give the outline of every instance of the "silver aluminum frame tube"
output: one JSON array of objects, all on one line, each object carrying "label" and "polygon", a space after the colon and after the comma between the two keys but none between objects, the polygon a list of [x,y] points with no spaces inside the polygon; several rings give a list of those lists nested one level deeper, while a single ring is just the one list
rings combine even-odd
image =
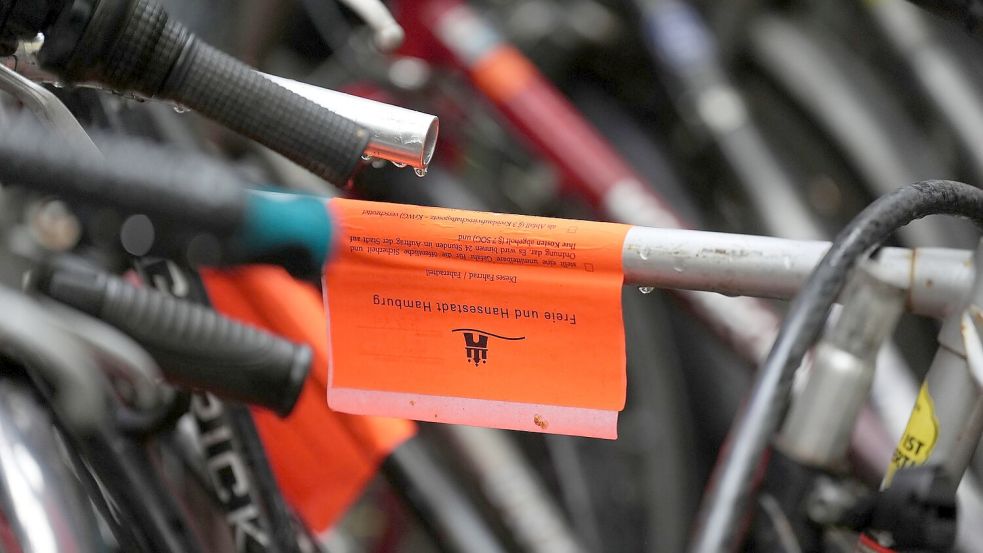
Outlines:
[{"label": "silver aluminum frame tube", "polygon": [[[920,413],[920,417],[930,417],[935,431],[935,437],[919,446],[929,448],[925,459],[909,458],[912,463],[940,465],[956,486],[966,470],[983,434],[983,322],[983,277],[974,282],[971,292],[967,294],[963,309],[952,313],[946,318],[938,338],[940,346],[922,383],[927,393],[928,413]],[[983,273],[983,241],[981,241],[975,262],[979,271]],[[906,436],[902,436],[897,451],[903,457],[906,450]],[[881,485],[890,486],[892,471]],[[919,407],[915,406],[911,420],[915,420]],[[912,436],[917,441],[921,436]]]},{"label": "silver aluminum frame tube", "polygon": [[[793,240],[760,236],[635,226],[627,233],[622,254],[625,283],[635,286],[708,291],[722,294],[780,299],[789,299],[794,296],[830,246],[830,242]],[[878,257],[879,274],[889,283],[906,291],[906,309],[917,314],[941,318],[960,308],[975,276],[971,251],[945,248],[884,248]]]},{"label": "silver aluminum frame tube", "polygon": [[370,133],[370,139],[364,155],[391,161],[396,164],[407,165],[420,170],[426,170],[433,156],[439,130],[439,121],[436,116],[351,95],[305,83],[271,75],[263,74],[270,80],[368,129]]}]

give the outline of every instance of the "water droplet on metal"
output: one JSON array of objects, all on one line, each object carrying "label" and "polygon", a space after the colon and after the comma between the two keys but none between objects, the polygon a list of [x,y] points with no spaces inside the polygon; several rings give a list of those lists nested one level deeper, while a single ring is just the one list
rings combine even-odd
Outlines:
[{"label": "water droplet on metal", "polygon": [[427,172],[427,168],[416,168],[414,171],[417,177],[422,177],[426,176]]},{"label": "water droplet on metal", "polygon": [[180,114],[186,113],[191,110],[190,109],[184,106],[180,105],[175,105],[173,108],[174,112]]},{"label": "water droplet on metal", "polygon": [[643,286],[644,287],[639,287],[639,291],[643,294],[649,294],[653,292],[655,288],[651,287]]},{"label": "water droplet on metal", "polygon": [[362,154],[361,157],[362,160],[366,161],[370,161],[374,158],[370,155],[366,154]]},{"label": "water droplet on metal", "polygon": [[60,81],[56,81],[52,83],[53,87],[61,89],[66,87],[65,83]]},{"label": "water droplet on metal", "polygon": [[644,246],[639,252],[639,257],[643,260],[648,260],[651,252],[648,246]]},{"label": "water droplet on metal", "polygon": [[392,163],[395,167],[400,168],[406,167],[406,164],[404,163],[397,162],[393,161]]},{"label": "water droplet on metal", "polygon": [[786,270],[790,270],[792,267],[792,262],[790,257],[788,256],[784,256],[783,259],[783,265],[785,269]]}]

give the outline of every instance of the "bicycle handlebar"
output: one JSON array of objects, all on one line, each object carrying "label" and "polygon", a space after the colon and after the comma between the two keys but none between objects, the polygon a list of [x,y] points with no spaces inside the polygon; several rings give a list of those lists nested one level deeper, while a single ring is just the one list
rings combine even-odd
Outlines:
[{"label": "bicycle handlebar", "polygon": [[369,139],[369,133],[353,122],[265,78],[248,66],[202,41],[150,0],[102,0],[83,15],[74,7],[63,10],[61,16],[45,31],[46,43],[38,55],[43,66],[71,82],[96,81],[118,89],[178,102],[280,153],[334,184],[344,184],[356,167]]},{"label": "bicycle handlebar", "polygon": [[53,194],[72,200],[113,206],[121,210],[143,213],[156,219],[222,235],[230,234],[240,227],[245,215],[246,203],[242,185],[244,178],[227,166],[202,156],[158,148],[135,140],[108,139],[99,141],[103,157],[96,156],[41,128],[28,119],[20,119],[7,126],[0,135],[0,180],[6,185],[23,186],[38,192]]},{"label": "bicycle handlebar", "polygon": [[211,263],[269,262],[279,264],[299,276],[316,277],[329,252],[332,228],[322,199],[308,196],[247,190],[252,183],[228,165],[199,155],[163,149],[139,140],[108,136],[97,137],[102,156],[98,156],[47,131],[28,119],[20,119],[2,127],[0,134],[0,183],[58,196],[70,201],[111,208],[123,215],[140,212],[165,228],[154,237],[153,251],[165,256],[186,253],[187,239],[206,232],[218,239],[217,258],[192,261]]},{"label": "bicycle handlebar", "polygon": [[46,295],[115,326],[132,337],[151,353],[160,366],[166,379],[182,385],[208,391],[220,396],[267,407],[283,417],[290,413],[299,396],[312,362],[310,347],[295,344],[268,333],[224,317],[206,307],[186,302],[155,290],[135,287],[116,277],[91,271],[55,269],[38,279],[37,286]]}]

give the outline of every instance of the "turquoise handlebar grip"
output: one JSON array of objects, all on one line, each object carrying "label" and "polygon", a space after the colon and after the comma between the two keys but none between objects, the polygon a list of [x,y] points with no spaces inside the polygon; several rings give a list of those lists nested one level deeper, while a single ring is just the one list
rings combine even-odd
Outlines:
[{"label": "turquoise handlebar grip", "polygon": [[318,276],[331,253],[334,233],[333,224],[327,205],[327,198],[301,194],[263,190],[247,190],[246,216],[243,225],[236,238],[236,262],[268,262],[283,266],[297,276]]}]

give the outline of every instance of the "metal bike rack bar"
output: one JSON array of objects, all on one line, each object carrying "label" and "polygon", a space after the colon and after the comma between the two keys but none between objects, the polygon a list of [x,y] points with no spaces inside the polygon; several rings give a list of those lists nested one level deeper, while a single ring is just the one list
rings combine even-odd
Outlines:
[{"label": "metal bike rack bar", "polygon": [[[725,294],[781,299],[791,299],[829,248],[830,242],[793,240],[759,236],[660,228],[632,227],[626,236],[622,254],[625,283],[637,286],[707,291]],[[920,315],[943,317],[961,306],[975,276],[971,251],[945,248],[884,248],[876,259],[882,270],[878,272],[890,283],[906,291],[906,309]]]}]

